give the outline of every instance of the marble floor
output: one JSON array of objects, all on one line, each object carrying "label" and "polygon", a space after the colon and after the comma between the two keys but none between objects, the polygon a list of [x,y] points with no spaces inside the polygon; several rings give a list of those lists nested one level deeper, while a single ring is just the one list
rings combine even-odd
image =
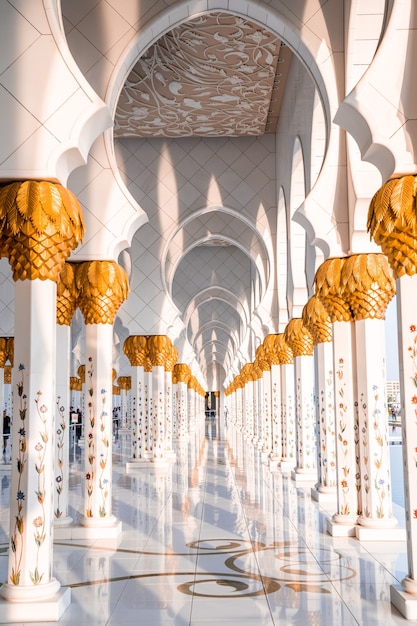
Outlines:
[{"label": "marble floor", "polygon": [[[114,447],[113,513],[122,521],[122,533],[118,541],[98,540],[54,540],[54,575],[63,585],[71,588],[71,604],[58,623],[68,625],[156,626],[273,625],[367,626],[408,624],[390,603],[390,585],[398,583],[408,573],[405,542],[360,542],[353,538],[334,538],[326,533],[327,521],[335,505],[318,503],[310,497],[311,485],[295,483],[288,475],[271,471],[263,463],[259,452],[235,433],[220,431],[215,422],[209,422],[204,432],[177,448],[177,461],[166,466],[126,470],[127,444],[120,436]],[[0,476],[0,578],[5,581],[7,570],[9,476],[4,469]],[[76,450],[72,460],[70,513],[75,520],[80,510],[82,466]],[[404,511],[398,505],[396,511],[402,524]]]}]

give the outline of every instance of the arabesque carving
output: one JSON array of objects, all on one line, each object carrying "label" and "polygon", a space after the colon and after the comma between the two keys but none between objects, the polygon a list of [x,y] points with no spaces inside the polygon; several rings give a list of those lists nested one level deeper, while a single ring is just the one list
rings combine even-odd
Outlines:
[{"label": "arabesque carving", "polygon": [[414,275],[417,271],[417,176],[408,175],[400,178],[390,180],[383,185],[372,198],[368,212],[367,228],[375,242],[381,247],[382,251],[388,258],[389,263],[394,273],[395,279],[404,275]]},{"label": "arabesque carving", "polygon": [[63,265],[73,249],[82,241],[85,229],[81,207],[74,194],[58,183],[47,181],[14,182],[0,189],[0,223],[2,256],[7,256],[13,271],[13,280],[37,279],[58,281]]},{"label": "arabesque carving", "polygon": [[125,270],[115,262],[102,260],[104,261],[89,261],[79,264],[76,269],[76,283],[79,294],[78,304],[84,316],[85,324],[112,324],[119,307],[127,297],[129,292],[128,278]]}]

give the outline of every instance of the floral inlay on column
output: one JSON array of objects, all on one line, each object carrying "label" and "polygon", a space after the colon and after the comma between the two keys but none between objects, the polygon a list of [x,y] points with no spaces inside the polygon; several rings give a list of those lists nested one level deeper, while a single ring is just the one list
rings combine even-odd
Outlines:
[{"label": "floral inlay on column", "polygon": [[56,509],[54,512],[54,516],[58,519],[62,517],[64,512],[60,509],[60,499],[64,486],[64,474],[63,470],[64,462],[64,455],[65,437],[66,427],[65,412],[66,410],[64,406],[60,405],[60,399],[58,396],[57,403],[57,419],[58,427],[56,431],[56,439],[57,461],[56,466],[58,471],[55,477],[55,489],[57,496],[56,504],[57,503]]},{"label": "floral inlay on column", "polygon": [[36,565],[34,571],[29,573],[33,584],[38,584],[41,582],[43,575],[39,573],[38,565],[39,559],[39,551],[45,540],[45,499],[47,495],[45,480],[45,464],[46,448],[49,441],[47,423],[47,417],[48,409],[44,404],[40,404],[42,393],[43,392],[39,391],[35,400],[38,416],[42,425],[42,429],[39,433],[40,439],[35,446],[36,458],[35,469],[37,473],[37,488],[36,493],[38,502],[41,508],[41,513],[32,521],[35,528],[34,534],[34,538],[37,549],[36,554]]},{"label": "floral inlay on column", "polygon": [[14,562],[10,579],[14,585],[19,585],[20,581],[21,565],[23,550],[24,519],[23,512],[25,501],[25,494],[22,490],[21,483],[22,478],[27,462],[27,435],[25,426],[27,413],[27,398],[24,392],[24,372],[25,368],[23,364],[19,364],[18,368],[21,373],[21,377],[17,384],[17,389],[19,401],[19,430],[17,456],[16,462],[18,475],[17,493],[16,496],[18,503],[13,532],[10,538],[10,547],[11,551],[14,555]]},{"label": "floral inlay on column", "polygon": [[86,469],[85,478],[86,482],[85,486],[88,496],[87,500],[86,517],[93,517],[93,509],[92,502],[94,487],[95,471],[94,473],[95,453],[95,439],[94,434],[95,424],[94,405],[92,401],[94,394],[94,388],[92,383],[93,377],[93,369],[92,358],[88,357],[88,369],[87,369],[88,385],[87,392],[90,399],[87,401],[88,421],[87,449],[86,462]]},{"label": "floral inlay on column", "polygon": [[99,515],[104,518],[107,514],[108,480],[105,476],[105,470],[108,462],[110,442],[110,434],[108,431],[109,420],[107,419],[108,415],[107,411],[105,410],[107,397],[105,389],[101,389],[101,401],[100,424],[100,429],[102,448],[103,451],[100,454],[99,467],[100,465],[99,488],[101,495],[101,503],[99,506]]}]

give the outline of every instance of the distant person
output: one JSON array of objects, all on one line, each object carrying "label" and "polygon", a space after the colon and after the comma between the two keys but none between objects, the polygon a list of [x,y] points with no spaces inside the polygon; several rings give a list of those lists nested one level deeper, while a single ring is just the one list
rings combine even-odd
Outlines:
[{"label": "distant person", "polygon": [[11,420],[10,416],[8,416],[6,410],[4,410],[3,413],[3,455],[5,455],[6,454],[7,442],[9,438],[10,434]]}]

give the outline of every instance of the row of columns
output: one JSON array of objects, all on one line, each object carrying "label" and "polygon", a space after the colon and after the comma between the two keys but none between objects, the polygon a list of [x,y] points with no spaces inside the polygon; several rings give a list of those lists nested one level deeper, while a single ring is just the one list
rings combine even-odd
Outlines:
[{"label": "row of columns", "polygon": [[[416,494],[417,470],[415,455],[417,436],[417,321],[415,316],[417,297],[417,219],[416,214],[417,176],[406,176],[391,180],[377,192],[371,202],[368,217],[368,230],[383,252],[327,259],[317,270],[314,281],[315,294],[304,307],[301,318],[291,320],[283,333],[267,336],[257,352],[254,363],[245,365],[226,390],[231,408],[231,418],[235,427],[249,440],[261,447],[272,468],[291,469],[294,480],[317,480],[312,493],[316,498],[335,498],[336,511],[327,530],[334,535],[354,534],[360,539],[399,539],[405,537],[392,514],[386,389],[384,317],[388,303],[397,292],[401,402],[405,483],[406,527],[409,573],[400,587],[392,586],[391,600],[403,615],[410,619],[417,619],[417,498]],[[261,417],[255,396],[262,388],[265,400]]]}]

